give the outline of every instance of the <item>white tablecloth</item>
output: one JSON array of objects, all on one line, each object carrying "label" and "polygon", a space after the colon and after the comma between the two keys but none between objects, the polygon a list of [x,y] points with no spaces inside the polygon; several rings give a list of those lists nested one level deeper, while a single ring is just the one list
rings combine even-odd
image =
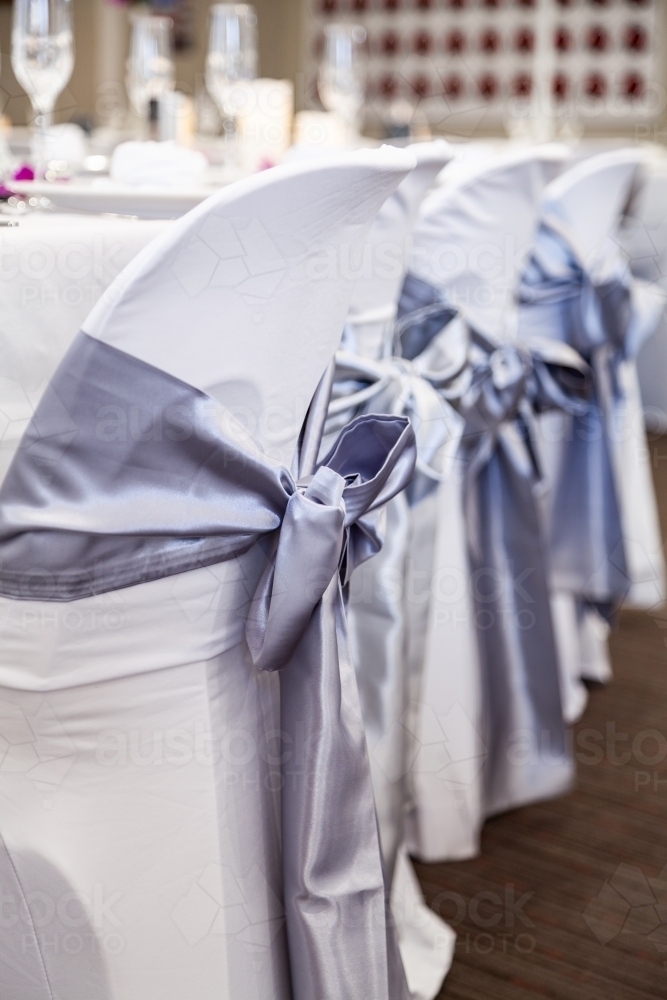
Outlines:
[{"label": "white tablecloth", "polygon": [[116,276],[147,243],[172,223],[115,217],[35,213],[20,219],[16,228],[0,228],[0,481],[4,475],[15,449],[37,403],[55,369],[96,301]]}]

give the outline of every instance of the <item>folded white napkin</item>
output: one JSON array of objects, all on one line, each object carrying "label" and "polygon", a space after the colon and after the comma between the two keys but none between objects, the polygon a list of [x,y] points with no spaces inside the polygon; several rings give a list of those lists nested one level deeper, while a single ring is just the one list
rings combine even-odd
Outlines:
[{"label": "folded white napkin", "polygon": [[82,128],[74,123],[65,123],[49,127],[47,143],[47,161],[62,161],[71,172],[75,172],[82,167],[88,152],[88,139]]},{"label": "folded white napkin", "polygon": [[149,141],[145,142],[131,141],[120,144],[114,151],[111,162],[110,175],[112,180],[133,186],[188,187],[195,186],[202,182],[208,162],[202,153],[180,146],[172,141],[159,142]]}]

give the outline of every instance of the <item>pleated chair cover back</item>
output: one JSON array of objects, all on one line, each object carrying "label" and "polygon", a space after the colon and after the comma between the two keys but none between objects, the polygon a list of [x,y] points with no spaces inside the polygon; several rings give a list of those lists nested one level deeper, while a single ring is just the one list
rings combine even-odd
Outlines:
[{"label": "pleated chair cover back", "polygon": [[[406,996],[385,920],[380,854],[353,674],[344,661],[344,628],[336,598],[330,601],[339,651],[315,656],[314,689],[297,671],[287,693],[281,710],[277,663],[265,663],[274,614],[256,611],[254,633],[246,623],[273,544],[252,544],[253,538],[275,539],[283,515],[266,517],[264,496],[244,486],[259,471],[274,482],[274,498],[295,488],[288,472],[309,400],[340,338],[353,286],[336,268],[322,276],[316,256],[323,245],[337,257],[342,246],[364,239],[374,215],[414,162],[405,152],[381,150],[265,172],[222,191],[180,220],[143,251],[105,293],[55,377],[13,463],[0,495],[3,553],[17,540],[6,524],[17,517],[30,538],[30,518],[56,541],[41,543],[45,562],[77,519],[107,532],[105,545],[139,543],[125,532],[131,521],[149,552],[136,585],[102,586],[65,603],[32,574],[20,599],[0,598],[0,880],[17,918],[0,936],[0,995],[15,1000],[135,1000],[311,1000],[316,996],[364,1000]],[[239,520],[255,525],[244,547],[228,524],[220,552],[187,572],[176,572],[161,531],[178,534],[180,550],[202,544],[192,536],[225,524],[235,503]],[[348,526],[362,510],[345,481],[325,468],[317,501],[303,498],[294,510],[342,523],[338,499],[326,500],[327,490],[344,490]],[[320,870],[306,872],[309,848],[320,867],[323,853],[309,841],[301,806],[308,780],[311,829],[317,840],[342,823],[346,830]],[[29,467],[36,496],[47,497],[70,485],[71,504],[16,503]],[[335,734],[338,769],[348,789],[337,797],[322,761]],[[229,444],[216,468],[218,491],[205,478],[221,432]],[[298,530],[293,527],[274,571],[299,548]],[[90,425],[83,427],[67,409],[72,404],[87,407]],[[191,448],[196,459],[169,467],[168,456]],[[108,484],[108,495],[91,495],[96,476]],[[289,835],[290,809],[299,828]],[[81,580],[64,572],[75,592]],[[163,392],[170,406],[153,405]],[[88,461],[77,463],[84,441]]]}]

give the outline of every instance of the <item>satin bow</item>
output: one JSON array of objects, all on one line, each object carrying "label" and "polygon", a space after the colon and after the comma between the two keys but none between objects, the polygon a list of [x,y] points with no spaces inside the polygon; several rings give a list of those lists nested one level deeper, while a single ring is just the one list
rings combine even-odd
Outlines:
[{"label": "satin bow", "polygon": [[415,436],[416,450],[416,473],[427,480],[437,483],[446,475],[458,445],[462,430],[462,423],[451,404],[419,369],[416,364],[401,358],[392,357],[371,362],[339,350],[336,357],[336,377],[327,428],[329,433],[344,420],[359,412],[409,417]]},{"label": "satin bow", "polygon": [[634,279],[616,244],[610,239],[593,263],[580,262],[564,234],[542,224],[519,288],[519,329],[522,340],[529,341],[534,331],[547,332],[552,341],[571,344],[587,361],[591,369],[591,386],[586,407],[573,414],[572,432],[565,444],[560,474],[554,488],[551,524],[551,559],[555,578],[593,603],[604,613],[624,599],[630,583],[622,522],[621,505],[613,459],[613,441],[624,398],[621,364],[635,358],[644,340],[651,334],[664,307],[665,293],[660,289]]},{"label": "satin bow", "polygon": [[341,420],[361,411],[401,414],[409,417],[415,432],[417,448],[416,476],[410,489],[410,500],[416,502],[433,485],[441,482],[448,473],[457,450],[463,426],[452,405],[469,384],[468,354],[468,333],[457,318],[456,310],[442,300],[436,290],[408,274],[398,307],[398,319],[394,331],[394,355],[375,361],[367,361],[345,351],[338,351],[336,380],[329,412],[329,429],[340,425]]},{"label": "satin bow", "polygon": [[[642,345],[654,329],[665,302],[664,290],[633,277],[628,263],[613,240],[607,242],[590,266],[579,261],[564,235],[543,224],[540,228],[532,255],[523,273],[519,291],[519,304],[531,307],[549,306],[559,309],[562,323],[555,327],[551,323],[549,335],[567,342],[592,364],[602,349],[613,372],[622,360],[636,357]],[[620,394],[618,380],[614,378],[614,391]]]},{"label": "satin bow", "polygon": [[475,507],[472,488],[474,481],[497,447],[501,447],[519,475],[536,483],[542,478],[534,436],[534,413],[556,408],[579,414],[586,410],[585,398],[589,384],[588,366],[569,346],[534,337],[525,343],[498,344],[473,330],[469,364],[469,384],[453,404],[466,423],[462,438],[462,448],[466,461],[464,485],[469,501],[466,508],[469,520],[469,542],[476,552],[479,547],[479,530],[474,523]]},{"label": "satin bow", "polygon": [[260,669],[275,670],[287,662],[298,644],[315,608],[339,567],[343,587],[347,584],[354,569],[381,550],[382,541],[372,514],[408,484],[416,464],[414,434],[406,418],[378,414],[359,416],[344,429],[308,485],[296,488],[287,502],[276,552],[259,582],[247,621],[246,636],[255,665]]},{"label": "satin bow", "polygon": [[304,766],[292,771],[281,792],[283,886],[290,959],[290,977],[295,1000],[405,1000],[409,994],[389,921],[372,788],[354,673],[349,658],[341,585],[354,567],[379,549],[380,539],[368,518],[407,484],[415,466],[415,439],[407,418],[366,414],[345,429],[310,481],[298,485],[286,469],[262,456],[226,411],[199,390],[107,344],[80,333],[40,402],[0,491],[0,594],[26,600],[67,601],[143,583],[234,558],[258,542],[270,547],[268,567],[257,588],[246,624],[249,652],[259,669],[280,671],[280,732]]},{"label": "satin bow", "polygon": [[[464,464],[463,501],[470,566],[485,695],[487,762],[484,774],[484,809],[488,815],[567,789],[571,776],[558,689],[558,673],[536,491],[541,475],[533,434],[534,411],[556,407],[579,413],[588,388],[588,367],[571,347],[534,338],[528,343],[494,341],[469,327],[462,390],[452,400],[465,425],[460,447]],[[446,306],[441,292],[411,275],[399,312],[421,329],[423,342],[437,329],[438,309]],[[555,755],[553,766],[545,767],[539,756],[511,767],[511,744],[521,730],[536,747],[548,732]]]}]

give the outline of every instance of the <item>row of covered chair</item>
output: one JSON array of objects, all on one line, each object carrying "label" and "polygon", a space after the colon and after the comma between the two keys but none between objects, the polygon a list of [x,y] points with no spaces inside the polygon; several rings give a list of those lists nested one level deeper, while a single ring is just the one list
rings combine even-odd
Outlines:
[{"label": "row of covered chair", "polygon": [[[228,997],[347,1000],[434,998],[451,963],[454,933],[425,905],[408,856],[439,862],[474,856],[485,817],[569,790],[574,779],[566,728],[585,708],[584,677],[605,675],[607,622],[624,599],[644,607],[662,600],[664,573],[637,388],[635,355],[662,315],[664,293],[634,278],[619,250],[621,227],[650,165],[639,151],[603,154],[576,163],[558,146],[459,164],[445,142],[386,149],[281,167],[230,186],[178,221],[135,257],[95,307],[42,397],[0,490],[0,732],[63,774],[44,822],[44,784],[20,770],[0,770],[0,877],[22,914],[0,938],[0,992],[18,1000],[81,995],[111,1000]],[[76,900],[82,950],[52,950],[42,938],[38,905],[53,901],[50,935],[71,933],[66,900]]]},{"label": "row of covered chair", "polygon": [[[563,147],[546,147],[442,172],[439,186],[426,197],[407,243],[417,172],[404,180],[374,223],[370,245],[404,245],[404,284],[367,280],[357,287],[339,357],[329,424],[333,433],[356,412],[388,412],[409,414],[417,439],[417,466],[410,487],[387,506],[386,543],[380,556],[358,568],[350,589],[348,618],[369,748],[385,863],[394,876],[394,905],[403,957],[413,995],[434,996],[446,960],[431,962],[431,992],[426,988],[426,962],[409,939],[434,933],[415,901],[403,861],[409,853],[427,861],[455,860],[476,855],[484,817],[569,791],[574,779],[567,727],[582,714],[588,696],[582,680],[605,681],[610,675],[607,641],[610,620],[622,603],[650,609],[664,600],[664,564],[636,374],[636,353],[659,323],[666,297],[659,284],[635,279],[620,248],[626,219],[651,177],[651,159],[641,149],[603,154],[573,164]],[[436,155],[435,146],[419,150],[423,160]],[[410,901],[412,927],[401,913]]]}]

